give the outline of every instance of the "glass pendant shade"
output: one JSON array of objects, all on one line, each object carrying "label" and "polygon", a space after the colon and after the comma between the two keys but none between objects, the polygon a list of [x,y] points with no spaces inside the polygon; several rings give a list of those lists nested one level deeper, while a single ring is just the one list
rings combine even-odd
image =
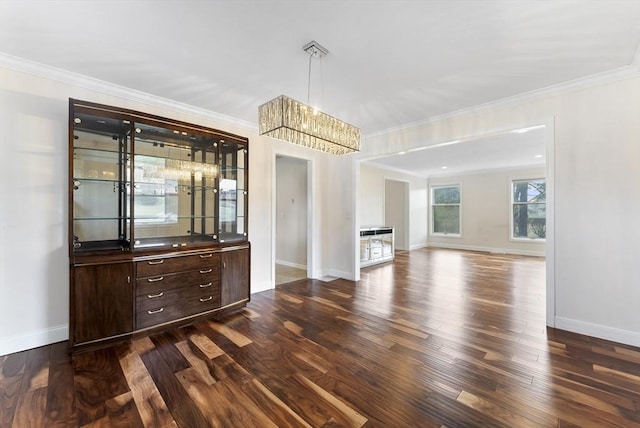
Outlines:
[{"label": "glass pendant shade", "polygon": [[258,107],[259,131],[260,135],[264,135],[310,148],[337,155],[341,155],[360,151],[360,129],[321,112],[305,104],[283,95],[282,95]]}]

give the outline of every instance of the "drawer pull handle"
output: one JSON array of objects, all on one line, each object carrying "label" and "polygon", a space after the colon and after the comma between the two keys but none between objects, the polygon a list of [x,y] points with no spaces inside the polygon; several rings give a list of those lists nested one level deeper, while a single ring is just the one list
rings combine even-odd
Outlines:
[{"label": "drawer pull handle", "polygon": [[150,315],[151,315],[163,312],[164,308],[163,307],[155,310],[149,310],[146,312]]},{"label": "drawer pull handle", "polygon": [[148,261],[148,264],[151,265],[156,265],[163,264],[164,262],[164,260],[158,260],[154,261]]},{"label": "drawer pull handle", "polygon": [[200,298],[199,301],[202,302],[206,302],[212,300],[212,296],[207,297],[209,298]]},{"label": "drawer pull handle", "polygon": [[212,272],[213,269],[211,267],[210,269],[206,269],[198,271],[202,274],[208,273]]},{"label": "drawer pull handle", "polygon": [[212,282],[210,282],[206,284],[200,284],[199,287],[202,288],[206,288],[212,286]]},{"label": "drawer pull handle", "polygon": [[149,298],[151,299],[161,297],[165,294],[162,292],[161,292],[157,294],[149,294],[148,297]]},{"label": "drawer pull handle", "polygon": [[146,280],[149,282],[156,282],[161,281],[165,278],[163,276],[159,276],[161,277],[149,278]]},{"label": "drawer pull handle", "polygon": [[212,257],[213,254],[211,252],[210,254],[202,255],[198,256],[202,259],[208,258]]}]

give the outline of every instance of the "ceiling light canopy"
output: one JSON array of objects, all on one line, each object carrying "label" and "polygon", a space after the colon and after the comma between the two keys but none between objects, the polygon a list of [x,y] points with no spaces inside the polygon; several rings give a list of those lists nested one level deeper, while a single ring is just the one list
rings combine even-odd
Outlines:
[{"label": "ceiling light canopy", "polygon": [[[310,148],[337,155],[341,155],[360,151],[360,130],[356,127],[284,95],[282,95],[258,107],[259,134],[264,135]],[[309,54],[309,73],[308,94],[309,98],[311,67],[311,58],[321,58],[328,54],[328,50],[312,40],[302,48]]]}]

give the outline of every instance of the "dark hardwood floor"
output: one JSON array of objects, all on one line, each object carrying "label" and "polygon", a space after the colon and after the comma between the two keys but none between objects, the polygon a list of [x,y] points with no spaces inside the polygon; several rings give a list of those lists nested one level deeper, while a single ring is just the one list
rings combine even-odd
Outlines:
[{"label": "dark hardwood floor", "polygon": [[545,328],[544,301],[545,264],[543,259],[432,249],[398,253],[395,263],[364,269],[361,282],[303,280],[279,286],[276,290],[255,294],[246,309],[219,322],[207,321],[99,351],[68,357],[66,342],[0,357],[0,427],[144,426],[149,427],[443,427],[640,427],[640,349],[561,331]]}]

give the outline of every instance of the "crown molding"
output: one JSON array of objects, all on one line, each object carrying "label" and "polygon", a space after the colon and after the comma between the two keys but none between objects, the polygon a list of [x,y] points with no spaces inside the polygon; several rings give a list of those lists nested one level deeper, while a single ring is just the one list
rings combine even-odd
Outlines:
[{"label": "crown molding", "polygon": [[67,84],[128,100],[167,109],[175,112],[204,117],[249,129],[256,130],[257,124],[179,102],[153,95],[134,89],[118,85],[77,73],[0,52],[0,66],[8,69]]},{"label": "crown molding", "polygon": [[[134,89],[118,85],[77,73],[36,62],[8,54],[0,52],[0,66],[17,71],[99,92],[104,94],[159,107],[177,112],[204,117],[253,130],[257,130],[257,124],[190,105],[153,95]],[[441,121],[469,114],[478,113],[492,109],[505,108],[547,97],[555,96],[633,77],[640,75],[640,43],[631,64],[604,72],[501,99],[439,115],[376,132],[364,135],[363,140],[430,124]]]},{"label": "crown molding", "polygon": [[507,108],[528,102],[539,100],[543,98],[556,96],[634,77],[640,75],[640,44],[631,64],[603,72],[519,94],[509,97],[439,115],[376,132],[364,135],[363,140],[431,124],[437,122],[465,115],[484,112],[489,110]]}]

